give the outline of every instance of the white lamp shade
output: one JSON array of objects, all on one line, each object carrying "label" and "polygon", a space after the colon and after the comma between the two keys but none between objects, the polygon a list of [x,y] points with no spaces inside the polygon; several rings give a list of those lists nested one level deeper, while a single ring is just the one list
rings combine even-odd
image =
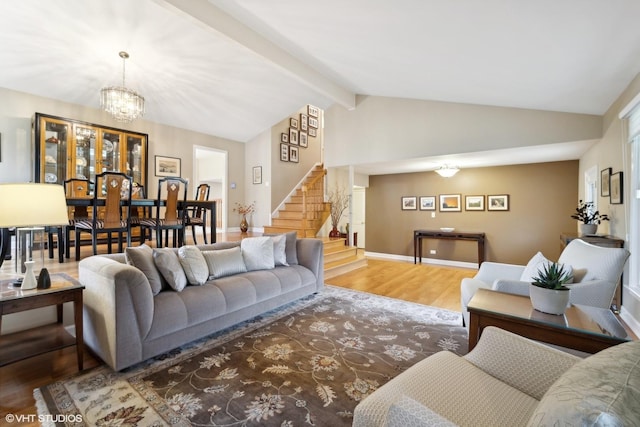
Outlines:
[{"label": "white lamp shade", "polygon": [[17,183],[13,184],[0,184],[0,201],[3,205],[0,209],[0,228],[41,226],[68,225],[69,221],[64,189],[62,185],[33,183]]},{"label": "white lamp shade", "polygon": [[455,166],[449,166],[445,165],[435,170],[435,172],[439,174],[440,176],[448,178],[454,176],[459,170],[459,168]]}]

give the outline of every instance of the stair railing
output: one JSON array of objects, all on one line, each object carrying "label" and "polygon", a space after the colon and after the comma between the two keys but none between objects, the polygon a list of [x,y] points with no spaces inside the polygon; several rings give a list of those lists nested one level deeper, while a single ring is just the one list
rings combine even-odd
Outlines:
[{"label": "stair railing", "polygon": [[301,188],[303,201],[302,211],[305,228],[309,226],[310,220],[318,219],[319,214],[324,208],[324,177],[327,173],[326,169],[322,169],[322,173],[317,175],[307,182],[304,183]]}]

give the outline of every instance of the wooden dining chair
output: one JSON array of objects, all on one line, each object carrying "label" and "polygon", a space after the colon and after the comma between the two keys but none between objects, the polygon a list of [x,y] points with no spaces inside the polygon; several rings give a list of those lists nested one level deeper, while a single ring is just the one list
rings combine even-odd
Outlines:
[{"label": "wooden dining chair", "polygon": [[[173,233],[173,246],[177,247],[182,245],[184,241],[185,219],[184,220],[185,210],[179,210],[180,193],[182,189],[182,202],[185,203],[187,196],[188,180],[177,177],[166,177],[158,180],[158,196],[155,202],[155,216],[148,218],[141,218],[139,221],[142,228],[140,239],[141,244],[145,242],[146,229],[155,231],[157,247],[164,247],[168,242],[168,233],[170,229]],[[162,231],[166,235],[163,241]]]},{"label": "wooden dining chair", "polygon": [[[63,181],[64,190],[66,197],[79,198],[89,198],[92,190],[94,186],[94,182],[88,179],[74,178]],[[69,208],[69,224],[65,229],[65,238],[64,242],[65,248],[65,254],[66,258],[70,258],[71,237],[71,230],[75,230],[75,223],[80,220],[88,220],[90,217],[87,206],[79,206],[75,207]],[[74,246],[80,242],[74,240]]]},{"label": "wooden dining chair", "polygon": [[[195,227],[202,227],[203,233],[204,243],[208,244],[206,228],[207,209],[199,207],[193,207],[186,209],[185,224],[187,227],[191,227],[192,235],[195,244],[197,245]],[[195,200],[202,201],[209,200],[210,184],[203,183],[198,185],[196,193]]]},{"label": "wooden dining chair", "polygon": [[[96,184],[94,189],[92,206],[93,212],[92,218],[75,222],[75,236],[76,242],[80,242],[80,232],[90,232],[92,237],[93,255],[97,254],[97,235],[107,233],[108,253],[112,253],[112,233],[118,233],[118,251],[123,253],[123,233],[126,233],[127,247],[131,245],[130,234],[130,214],[132,178],[124,173],[114,172],[104,172],[96,176]],[[76,243],[76,260],[80,260],[80,245]]]}]

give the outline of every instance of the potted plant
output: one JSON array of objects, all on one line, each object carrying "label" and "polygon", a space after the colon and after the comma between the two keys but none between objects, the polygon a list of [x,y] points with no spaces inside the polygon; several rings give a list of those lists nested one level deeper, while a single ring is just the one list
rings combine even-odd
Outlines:
[{"label": "potted plant", "polygon": [[583,223],[580,226],[580,231],[582,235],[592,235],[596,233],[598,225],[603,221],[609,221],[609,217],[605,214],[600,214],[598,210],[594,210],[594,202],[583,202],[583,200],[579,200],[579,203],[574,214],[570,217]]},{"label": "potted plant", "polygon": [[330,204],[330,215],[331,219],[332,229],[329,234],[329,237],[339,237],[340,233],[338,229],[339,222],[345,211],[349,205],[349,198],[342,188],[337,188],[339,189],[332,190],[328,192],[328,201]]},{"label": "potted plant", "polygon": [[242,233],[246,233],[248,230],[248,223],[246,217],[246,215],[253,213],[255,210],[255,202],[248,205],[242,204],[236,202],[236,206],[232,211],[237,212],[243,216],[240,223],[240,229]]},{"label": "potted plant", "polygon": [[540,270],[538,270],[538,275],[534,277],[530,287],[530,297],[532,305],[536,310],[550,314],[560,315],[564,314],[569,301],[570,293],[570,289],[564,285],[573,279],[572,273],[566,270],[565,266],[554,262],[550,263],[545,262]]}]

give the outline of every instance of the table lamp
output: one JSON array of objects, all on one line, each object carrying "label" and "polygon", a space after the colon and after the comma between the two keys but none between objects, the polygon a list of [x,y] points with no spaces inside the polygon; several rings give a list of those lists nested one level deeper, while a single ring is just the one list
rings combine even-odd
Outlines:
[{"label": "table lamp", "polygon": [[[3,207],[0,211],[0,229],[13,227],[17,229],[26,227],[49,226],[67,226],[69,222],[65,193],[62,185],[33,183],[13,183],[11,184],[0,184],[0,197]],[[33,261],[29,259],[25,263],[27,269],[22,284],[22,289],[33,289],[37,286],[45,289],[51,285],[48,272],[45,267],[39,272],[40,280],[37,284],[33,270]]]}]

